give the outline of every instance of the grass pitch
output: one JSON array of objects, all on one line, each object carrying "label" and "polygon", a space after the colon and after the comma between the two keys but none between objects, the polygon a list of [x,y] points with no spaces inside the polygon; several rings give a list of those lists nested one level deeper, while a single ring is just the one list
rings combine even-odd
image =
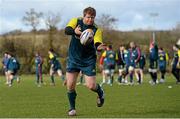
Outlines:
[{"label": "grass pitch", "polygon": [[[77,113],[77,117],[106,118],[132,117],[141,118],[151,117],[155,118],[164,117],[171,118],[176,117],[180,117],[180,85],[175,84],[175,79],[171,75],[167,75],[166,83],[152,86],[147,82],[150,80],[149,75],[145,75],[144,81],[145,82],[141,85],[128,86],[118,85],[115,81],[113,86],[105,85],[104,88],[106,97],[104,106],[100,108],[96,106],[96,99],[97,95],[91,91],[87,89],[84,85],[77,85],[77,94],[78,94],[76,102]],[[66,87],[62,86],[62,81],[57,77],[55,77],[56,85],[54,87],[49,85],[50,81],[50,77],[44,75],[44,80],[47,84],[39,88],[35,83],[35,75],[21,75],[21,83],[17,85],[16,80],[11,88],[4,84],[5,82],[4,77],[0,76],[0,118],[55,118],[64,118],[68,117],[67,112],[69,106],[67,97],[66,92]],[[97,75],[97,81],[100,82],[101,80],[101,75]],[[116,75],[115,79],[118,77]],[[171,87],[167,86],[173,86]]]}]

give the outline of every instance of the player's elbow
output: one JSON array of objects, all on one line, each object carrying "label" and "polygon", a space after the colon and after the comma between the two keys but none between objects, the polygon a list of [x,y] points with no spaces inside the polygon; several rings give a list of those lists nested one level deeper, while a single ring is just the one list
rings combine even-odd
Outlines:
[{"label": "player's elbow", "polygon": [[72,27],[68,26],[65,28],[65,34],[68,35],[73,35],[74,33],[74,29]]}]

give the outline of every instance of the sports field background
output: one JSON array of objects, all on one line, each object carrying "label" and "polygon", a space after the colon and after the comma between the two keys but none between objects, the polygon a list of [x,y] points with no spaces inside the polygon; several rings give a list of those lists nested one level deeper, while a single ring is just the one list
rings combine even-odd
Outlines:
[{"label": "sports field background", "polygon": [[[157,117],[155,118],[164,117],[180,117],[180,85],[175,84],[175,79],[170,75],[167,76],[166,83],[153,86],[148,83],[149,79],[149,75],[146,75],[144,81],[145,83],[141,85],[128,86],[118,85],[115,81],[113,86],[105,85],[104,88],[106,97],[104,106],[100,108],[96,107],[96,94],[88,90],[85,86],[81,85],[77,85],[77,102],[76,106],[77,110],[77,117],[112,117],[116,118],[121,117]],[[55,79],[56,83],[55,87],[49,85],[50,80],[49,76],[44,75],[44,79],[47,85],[38,88],[35,84],[35,75],[21,75],[21,83],[19,84],[15,81],[12,87],[9,87],[3,83],[5,83],[4,77],[0,76],[0,118],[13,118],[11,117],[20,118],[45,118],[50,117],[54,118],[67,117],[68,106],[69,107],[67,98],[66,93],[66,87],[62,86],[62,82],[57,76]],[[97,79],[98,83],[101,79],[101,76],[99,74]],[[168,88],[168,86],[172,86],[172,88]],[[116,80],[117,74],[115,78]]]}]

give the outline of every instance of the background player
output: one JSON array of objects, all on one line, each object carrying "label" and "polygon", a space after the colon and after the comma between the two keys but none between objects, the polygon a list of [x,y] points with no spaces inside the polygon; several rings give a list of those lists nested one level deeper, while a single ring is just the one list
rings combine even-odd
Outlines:
[{"label": "background player", "polygon": [[165,78],[166,68],[168,58],[165,51],[164,52],[162,46],[160,49],[159,47],[158,54],[158,63],[159,69],[161,73],[161,76],[160,83],[164,83],[165,82]]},{"label": "background player", "polygon": [[155,38],[154,37],[156,36],[152,35],[154,36],[152,42],[151,40],[149,51],[150,51],[149,60],[149,72],[152,79],[150,82],[153,86],[155,84],[158,83],[157,77],[157,73],[158,61],[158,46],[156,42],[155,43]]},{"label": "background player", "polygon": [[36,80],[38,87],[42,86],[40,85],[43,84],[42,71],[43,60],[39,52],[38,51],[35,55],[35,59],[36,73]]},{"label": "background player", "polygon": [[172,63],[172,73],[176,79],[176,83],[179,84],[180,84],[180,50],[178,45],[174,45],[173,47],[174,53],[174,55]]},{"label": "background player", "polygon": [[57,56],[52,48],[50,50],[49,48],[48,55],[49,53],[50,65],[50,73],[51,81],[51,85],[55,86],[54,76],[56,72],[57,72],[57,73],[61,78],[63,82],[63,86],[65,84],[65,80],[64,76],[62,72],[61,65],[57,58]]},{"label": "background player", "polygon": [[103,64],[104,73],[106,78],[108,78],[108,85],[109,83],[111,87],[112,86],[114,78],[114,74],[116,62],[118,58],[117,57],[116,53],[112,50],[112,45],[110,45],[106,48],[108,49],[103,53],[100,62],[101,60],[100,64],[102,65]]},{"label": "background player", "polygon": [[7,86],[8,84],[8,71],[7,73],[8,69],[7,71],[7,65],[9,60],[8,56],[8,52],[5,52],[4,55],[2,62],[4,74],[5,74],[6,82]]}]

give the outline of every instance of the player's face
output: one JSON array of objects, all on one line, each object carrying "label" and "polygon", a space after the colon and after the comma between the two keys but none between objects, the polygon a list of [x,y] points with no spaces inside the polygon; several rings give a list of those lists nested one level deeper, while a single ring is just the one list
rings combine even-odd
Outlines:
[{"label": "player's face", "polygon": [[8,58],[11,58],[11,55],[8,54]]},{"label": "player's face", "polygon": [[131,49],[132,48],[136,47],[135,46],[135,45],[132,41],[130,44]]},{"label": "player's face", "polygon": [[108,48],[107,46],[107,50],[110,50],[109,46]]},{"label": "player's face", "polygon": [[122,51],[122,47],[123,46],[119,47],[120,51]]},{"label": "player's face", "polygon": [[120,50],[123,51],[124,50],[124,46],[121,46]]},{"label": "player's face", "polygon": [[7,57],[9,55],[6,53],[5,52],[4,57]]},{"label": "player's face", "polygon": [[158,52],[161,53],[163,51],[159,49]]},{"label": "player's face", "polygon": [[94,23],[95,16],[89,15],[91,14],[86,14],[83,19],[84,24],[89,25],[93,25]]},{"label": "player's face", "polygon": [[173,47],[173,50],[176,51],[177,51],[177,49],[174,45]]}]

